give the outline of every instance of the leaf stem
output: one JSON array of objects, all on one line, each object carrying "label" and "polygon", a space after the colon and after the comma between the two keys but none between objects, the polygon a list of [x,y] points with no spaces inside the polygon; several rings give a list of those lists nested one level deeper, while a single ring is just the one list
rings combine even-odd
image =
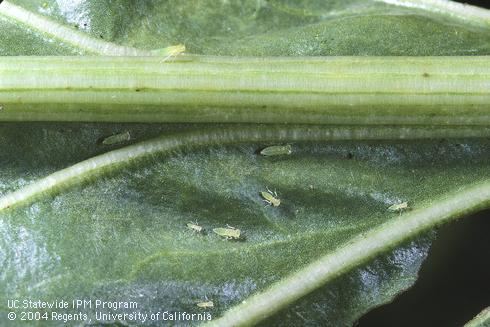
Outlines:
[{"label": "leaf stem", "polygon": [[334,57],[312,58],[249,58],[194,56],[178,56],[162,63],[162,58],[148,57],[22,57],[0,58],[0,103],[4,108],[0,114],[0,121],[99,121],[122,122],[241,122],[266,123],[345,124],[490,125],[490,57]]}]

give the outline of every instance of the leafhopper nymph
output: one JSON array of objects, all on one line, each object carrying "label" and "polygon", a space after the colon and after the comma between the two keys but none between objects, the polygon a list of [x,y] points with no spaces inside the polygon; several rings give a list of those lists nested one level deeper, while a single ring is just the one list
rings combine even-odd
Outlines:
[{"label": "leafhopper nymph", "polygon": [[272,206],[277,207],[281,204],[281,200],[278,197],[278,196],[276,192],[273,192],[268,189],[267,188],[267,192],[263,191],[260,192],[260,194],[266,203]]},{"label": "leafhopper nymph", "polygon": [[113,135],[106,138],[102,141],[102,144],[106,145],[110,145],[124,142],[129,141],[131,138],[130,132],[128,131],[126,131],[126,132]]},{"label": "leafhopper nymph", "polygon": [[196,232],[199,233],[203,232],[204,228],[196,223],[194,223],[190,222],[186,224],[187,228]]},{"label": "leafhopper nymph", "polygon": [[271,146],[267,147],[260,151],[260,154],[264,156],[272,156],[289,155],[292,153],[292,149],[291,145],[274,145],[276,146]]},{"label": "leafhopper nymph", "polygon": [[408,209],[409,208],[408,203],[409,202],[404,202],[400,203],[394,204],[387,208],[387,210],[394,212],[401,212]]},{"label": "leafhopper nymph", "polygon": [[151,51],[156,55],[165,57],[159,62],[164,62],[171,58],[171,57],[175,57],[183,53],[186,49],[185,45],[181,44],[177,44],[179,45],[171,46],[162,49],[158,49]]},{"label": "leafhopper nymph", "polygon": [[206,309],[209,308],[213,308],[214,306],[214,305],[213,301],[202,301],[204,302],[200,302],[196,304],[197,306],[197,307]]},{"label": "leafhopper nymph", "polygon": [[229,240],[236,240],[240,239],[241,233],[242,232],[238,229],[227,225],[227,228],[214,228],[213,231],[215,233],[218,235],[223,237]]}]

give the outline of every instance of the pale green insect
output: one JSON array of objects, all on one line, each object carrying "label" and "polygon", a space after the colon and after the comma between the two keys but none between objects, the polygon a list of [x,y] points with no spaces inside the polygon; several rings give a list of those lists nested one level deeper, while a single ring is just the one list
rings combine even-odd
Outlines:
[{"label": "pale green insect", "polygon": [[264,156],[271,156],[288,155],[292,153],[292,149],[291,145],[274,145],[276,146],[271,146],[267,147],[260,151],[260,154]]},{"label": "pale green insect", "polygon": [[131,136],[129,131],[126,131],[126,132],[113,135],[106,138],[101,142],[105,145],[110,145],[123,142],[128,141],[131,139]]},{"label": "pale green insect", "polygon": [[404,202],[400,203],[394,204],[387,208],[387,210],[394,212],[400,212],[409,208],[408,203],[409,202]]},{"label": "pale green insect", "polygon": [[196,304],[198,306],[196,307],[203,308],[213,308],[214,306],[214,305],[213,301],[202,301],[204,302],[200,302]]},{"label": "pale green insect", "polygon": [[263,198],[266,203],[272,206],[277,207],[281,204],[281,200],[278,197],[277,193],[275,192],[273,192],[268,189],[267,188],[267,192],[263,191],[260,192],[260,194]]},{"label": "pale green insect", "polygon": [[204,230],[202,226],[198,225],[197,222],[195,223],[190,222],[186,224],[187,227],[192,230],[198,233],[202,232]]},{"label": "pale green insect", "polygon": [[227,225],[227,228],[214,228],[213,231],[214,233],[218,234],[218,235],[226,238],[227,239],[235,239],[235,240],[239,239],[241,235],[241,231],[238,229]]},{"label": "pale green insect", "polygon": [[163,56],[164,58],[159,62],[164,62],[168,60],[169,58],[178,56],[184,52],[185,52],[186,48],[184,44],[179,44],[177,45],[171,46],[161,49],[152,50],[152,53],[158,56]]}]

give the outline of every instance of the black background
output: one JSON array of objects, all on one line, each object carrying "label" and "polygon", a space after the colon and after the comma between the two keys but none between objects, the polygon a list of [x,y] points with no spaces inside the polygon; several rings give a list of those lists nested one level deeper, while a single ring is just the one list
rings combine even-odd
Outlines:
[{"label": "black background", "polygon": [[431,248],[427,259],[424,263],[420,272],[418,281],[412,288],[398,296],[392,303],[378,308],[370,312],[359,321],[358,327],[426,327],[443,327],[462,326],[490,304],[490,210],[469,217],[465,217],[455,222],[440,228],[437,239]]},{"label": "black background", "polygon": [[490,8],[490,1],[486,0],[478,0],[476,1],[456,1],[459,2],[466,3],[470,4],[487,8]]}]

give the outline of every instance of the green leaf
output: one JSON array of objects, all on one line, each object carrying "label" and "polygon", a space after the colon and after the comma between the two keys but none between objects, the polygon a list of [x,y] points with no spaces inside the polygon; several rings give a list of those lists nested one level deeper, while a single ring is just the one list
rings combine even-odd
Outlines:
[{"label": "green leaf", "polygon": [[[421,108],[418,124],[397,126],[369,125],[369,114],[355,107],[350,114],[359,120],[340,126],[263,125],[259,116],[253,116],[248,125],[215,123],[226,121],[227,112],[221,112],[205,124],[194,124],[196,112],[182,114],[181,124],[135,124],[137,117],[129,114],[128,123],[29,122],[55,110],[54,106],[44,103],[22,117],[23,123],[7,122],[0,123],[0,325],[9,323],[7,313],[23,311],[7,308],[7,300],[93,300],[92,308],[53,310],[59,313],[85,313],[92,321],[83,324],[118,322],[137,325],[164,324],[125,317],[105,317],[96,322],[94,313],[210,312],[216,325],[236,324],[350,326],[367,311],[389,301],[414,283],[438,225],[490,206],[489,129],[485,120],[489,98],[483,86],[485,77],[474,85],[482,87],[480,116],[474,119],[480,126],[465,126],[464,120],[435,125],[425,119]],[[146,56],[153,50],[183,43],[191,54],[245,56],[315,56],[336,55],[391,56],[434,55],[490,55],[489,12],[442,1],[316,1],[60,1],[4,1],[0,6],[0,54],[9,56],[96,54]],[[33,58],[12,60],[10,66],[22,61],[18,72],[40,69],[39,60],[54,67],[61,58]],[[22,75],[23,83],[8,87],[14,75],[0,75],[1,96],[15,96],[22,86],[29,84],[29,74]],[[136,301],[139,308],[95,309],[95,301]],[[241,240],[225,240],[211,230],[228,225],[241,229]],[[266,157],[259,154],[266,146],[291,144],[292,154]],[[266,205],[259,192],[276,191],[281,202],[278,207]],[[130,138],[114,144],[102,143],[108,137],[129,132]],[[409,210],[398,213],[387,210],[392,204],[408,202]],[[68,100],[74,110],[85,112],[88,99],[79,102]],[[202,310],[195,305],[207,298],[215,303],[213,309]],[[200,234],[185,227],[187,222],[196,222],[206,230]],[[291,122],[303,121],[303,111],[291,112]],[[48,310],[50,325],[65,326],[64,320],[52,321],[52,310]],[[45,94],[49,80],[39,84],[38,95]],[[442,119],[445,110],[438,107],[433,116]],[[63,73],[55,72],[54,82],[63,81]],[[131,77],[122,77],[118,81],[129,86]],[[97,80],[87,73],[87,84]],[[106,121],[117,121],[108,111]],[[469,109],[472,103],[464,103],[462,110]],[[183,319],[172,324],[191,324]],[[9,114],[7,104],[0,114]],[[379,117],[389,119],[387,111]],[[31,80],[39,82],[41,74]]]},{"label": "green leaf", "polygon": [[[227,130],[182,132],[105,154],[77,165],[77,169],[58,171],[51,179],[60,183],[39,191],[38,200],[29,204],[15,204],[28,189],[22,188],[2,212],[2,247],[5,251],[3,288],[7,298],[74,298],[131,299],[148,309],[184,310],[195,313],[194,303],[206,297],[217,303],[212,313],[217,315],[273,282],[288,277],[292,266],[301,267],[325,255],[336,255],[338,249],[360,235],[365,239],[385,223],[403,221],[417,212],[431,211],[444,218],[440,211],[461,215],[440,199],[453,189],[488,179],[488,140],[478,140],[408,143],[381,142],[332,143],[321,144],[317,141],[335,140],[342,130],[315,129],[269,128],[260,134],[253,128],[234,128]],[[428,237],[423,237],[402,246],[331,285],[326,286],[326,292],[318,292],[314,302],[334,309],[324,311],[332,325],[350,323],[370,307],[392,298],[399,289],[410,285],[428,249]],[[18,140],[20,152],[30,156],[42,151],[39,143],[56,144],[63,131],[60,126],[45,127],[41,125],[36,131],[38,141],[28,145],[14,135],[1,139]],[[71,127],[71,133],[84,135],[76,149],[97,149],[97,142],[109,131],[84,125]],[[293,141],[293,154],[286,157],[261,157],[256,151],[284,137]],[[240,228],[247,239],[242,242],[225,241],[210,231],[227,224]],[[282,201],[278,208],[266,206],[258,193],[268,188],[275,189]],[[409,201],[413,213],[388,213],[387,207],[399,201]],[[48,169],[59,159],[48,156],[51,150],[30,163]],[[185,228],[185,222],[196,220],[209,232],[203,236]],[[302,306],[292,309],[314,320],[315,313],[308,312],[308,298]],[[465,196],[460,201],[475,210],[482,200],[475,198],[476,206]],[[365,139],[369,131],[361,131],[352,134]],[[22,150],[22,145],[34,148],[34,154]],[[70,160],[69,153],[59,153],[64,160]],[[7,193],[2,199],[2,208],[9,197]],[[225,143],[242,144],[233,146],[218,146]],[[48,182],[40,179],[34,186]],[[143,132],[130,129],[133,135]],[[384,138],[382,133],[371,138]],[[73,150],[72,157],[81,155]]]},{"label": "green leaf", "polygon": [[1,34],[0,55],[33,55],[87,53],[124,54],[139,54],[145,49],[149,50],[184,43],[189,53],[202,54],[262,56],[389,55],[473,55],[490,53],[489,14],[484,10],[449,2],[429,0],[395,1],[338,0],[326,1],[285,1],[271,0],[223,1],[205,0],[196,2],[186,1],[135,1],[127,0],[115,2],[103,1],[5,0],[0,11],[0,28]]}]

